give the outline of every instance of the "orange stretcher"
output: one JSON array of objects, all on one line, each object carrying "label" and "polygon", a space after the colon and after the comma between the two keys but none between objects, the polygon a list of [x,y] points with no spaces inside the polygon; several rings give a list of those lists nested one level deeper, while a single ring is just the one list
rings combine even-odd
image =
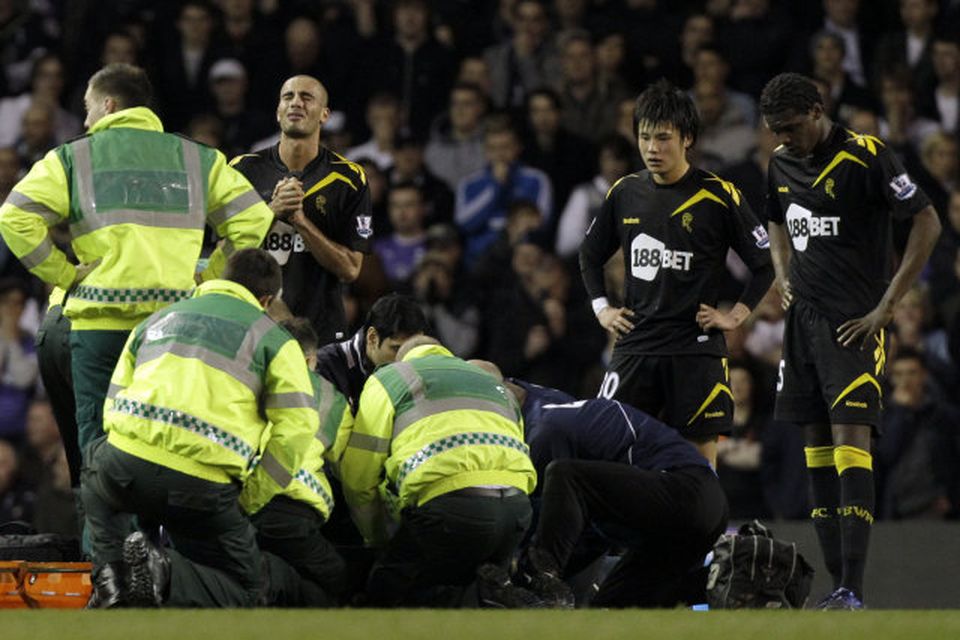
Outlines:
[{"label": "orange stretcher", "polygon": [[84,608],[92,592],[91,573],[91,563],[5,561],[0,563],[0,609],[45,608]]}]

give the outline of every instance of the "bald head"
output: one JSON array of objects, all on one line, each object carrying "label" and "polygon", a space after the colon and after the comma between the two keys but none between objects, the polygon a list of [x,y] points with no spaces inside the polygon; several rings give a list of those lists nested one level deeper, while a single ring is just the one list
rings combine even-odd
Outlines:
[{"label": "bald head", "polygon": [[309,138],[313,136],[319,137],[319,131],[330,115],[327,90],[317,78],[307,75],[296,75],[286,80],[281,87],[277,112],[277,120],[283,135],[290,138]]},{"label": "bald head", "polygon": [[402,361],[405,356],[413,349],[420,346],[429,345],[442,346],[438,340],[430,336],[422,335],[415,335],[404,342],[398,350],[396,360],[397,362]]},{"label": "bald head", "polygon": [[503,381],[504,378],[502,372],[497,365],[490,361],[478,359],[467,360],[469,363],[480,368],[491,375],[499,381]]}]

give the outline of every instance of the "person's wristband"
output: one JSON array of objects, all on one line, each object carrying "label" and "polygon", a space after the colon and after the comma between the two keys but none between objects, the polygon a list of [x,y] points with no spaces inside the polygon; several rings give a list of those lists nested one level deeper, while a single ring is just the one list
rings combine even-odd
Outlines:
[{"label": "person's wristband", "polygon": [[608,299],[605,297],[599,297],[592,300],[592,306],[595,316],[599,317],[600,312],[604,309],[610,306]]}]

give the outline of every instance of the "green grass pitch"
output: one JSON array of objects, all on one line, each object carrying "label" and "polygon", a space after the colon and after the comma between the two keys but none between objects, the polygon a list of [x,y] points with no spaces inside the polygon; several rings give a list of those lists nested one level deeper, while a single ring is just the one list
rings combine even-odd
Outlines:
[{"label": "green grass pitch", "polygon": [[134,611],[0,611],[0,637],[4,640],[69,640],[89,638],[99,640],[148,640],[159,638],[214,640],[279,640],[292,637],[301,640],[399,640],[421,638],[432,640],[566,640],[600,640],[623,638],[634,640],[664,640],[706,638],[717,640],[873,640],[887,639],[922,640],[947,640],[960,638],[960,611],[875,611],[851,612],[781,611],[723,611],[695,612],[684,610],[663,611],[617,610],[549,611],[405,610],[260,610]]}]

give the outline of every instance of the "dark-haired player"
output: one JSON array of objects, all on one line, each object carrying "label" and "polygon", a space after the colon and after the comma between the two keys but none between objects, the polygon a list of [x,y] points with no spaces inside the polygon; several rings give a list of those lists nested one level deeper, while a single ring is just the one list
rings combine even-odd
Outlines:
[{"label": "dark-haired player", "polygon": [[[913,182],[893,153],[879,139],[849,131],[829,121],[814,83],[799,74],[779,74],[765,86],[761,99],[761,113],[780,144],[771,159],[768,180],[767,217],[777,284],[787,308],[783,358],[777,386],[776,419],[805,425],[806,453],[814,504],[811,514],[835,588],[818,606],[833,609],[862,608],[864,567],[875,499],[870,440],[879,423],[882,393],[879,380],[886,356],[885,330],[897,302],[915,281],[939,234],[940,224],[928,198]],[[891,280],[892,251],[891,218],[913,221],[902,263]]]},{"label": "dark-haired player", "polygon": [[356,413],[360,394],[367,379],[377,367],[394,362],[399,348],[408,338],[427,332],[429,323],[416,300],[406,295],[393,293],[379,298],[372,306],[362,327],[347,340],[326,345],[319,350],[316,369],[318,373],[334,384],[338,391],[348,399],[352,412]]},{"label": "dark-haired player", "polygon": [[[694,105],[686,94],[663,81],[647,88],[637,99],[634,116],[640,152],[648,169],[621,178],[608,192],[604,206],[590,225],[579,252],[584,282],[600,324],[618,338],[599,396],[625,401],[669,424],[694,443],[711,464],[715,465],[717,435],[731,430],[732,408],[723,331],[740,326],[770,287],[773,277],[765,233],[736,186],[689,164],[685,153],[695,142],[700,123]],[[733,247],[753,274],[740,299],[728,312],[717,309],[719,284],[724,272],[727,252]],[[619,247],[623,252],[626,274],[624,307],[615,307],[608,302],[602,267]]]},{"label": "dark-haired player", "polygon": [[281,264],[283,272],[283,300],[293,315],[308,317],[322,344],[345,338],[346,321],[341,294],[341,282],[352,282],[358,277],[364,253],[370,253],[373,232],[371,205],[364,172],[360,166],[329,150],[320,143],[320,131],[330,114],[327,91],[315,77],[300,75],[287,79],[281,87],[276,117],[281,130],[280,143],[255,153],[239,156],[230,163],[248,178],[274,212],[276,218],[262,246]]}]

